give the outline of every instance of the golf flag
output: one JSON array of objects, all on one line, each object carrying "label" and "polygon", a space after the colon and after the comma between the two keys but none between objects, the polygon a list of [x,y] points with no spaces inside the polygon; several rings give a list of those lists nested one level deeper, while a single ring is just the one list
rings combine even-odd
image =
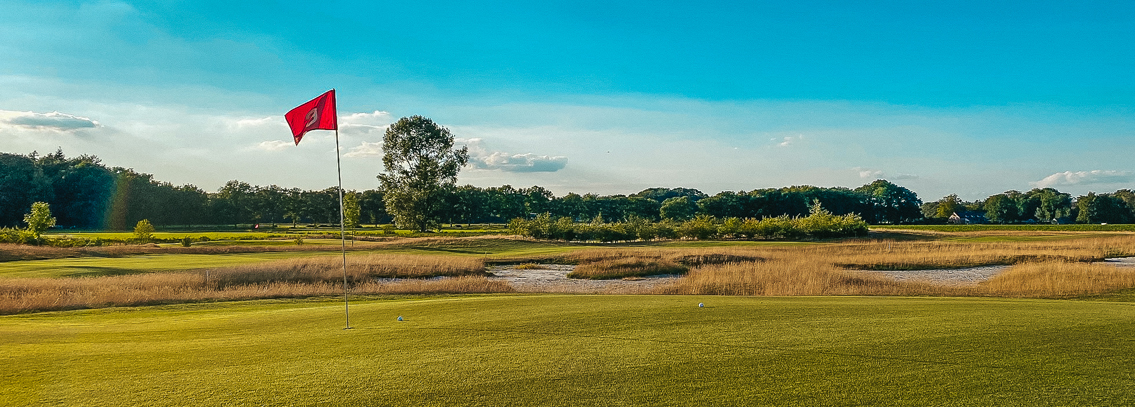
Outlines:
[{"label": "golf flag", "polygon": [[297,145],[305,134],[310,131],[319,129],[328,130],[337,130],[337,117],[335,97],[335,90],[333,89],[293,109],[284,115],[291,129],[296,145]]}]

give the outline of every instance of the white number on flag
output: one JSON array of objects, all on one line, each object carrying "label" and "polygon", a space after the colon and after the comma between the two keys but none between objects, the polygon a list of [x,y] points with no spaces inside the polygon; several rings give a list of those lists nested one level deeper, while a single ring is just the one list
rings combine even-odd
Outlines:
[{"label": "white number on flag", "polygon": [[305,124],[305,128],[309,128],[316,124],[318,120],[319,116],[318,109],[314,107],[307,115],[307,123]]}]

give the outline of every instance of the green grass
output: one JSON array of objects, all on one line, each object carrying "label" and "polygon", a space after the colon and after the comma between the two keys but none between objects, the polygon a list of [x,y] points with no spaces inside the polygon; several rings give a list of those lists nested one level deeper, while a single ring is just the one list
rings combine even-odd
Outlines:
[{"label": "green grass", "polygon": [[1135,402],[1135,323],[1135,308],[1129,303],[983,299],[818,297],[774,298],[653,296],[469,296],[357,301],[351,305],[353,330],[343,330],[343,305],[333,300],[283,300],[57,312],[0,317],[0,401],[6,405],[174,406],[184,405],[480,405],[484,406],[675,405],[1130,405]]}]

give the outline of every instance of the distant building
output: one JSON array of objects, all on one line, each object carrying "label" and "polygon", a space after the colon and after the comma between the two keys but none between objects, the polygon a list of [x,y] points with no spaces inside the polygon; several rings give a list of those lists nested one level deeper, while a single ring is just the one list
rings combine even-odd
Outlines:
[{"label": "distant building", "polygon": [[969,211],[960,211],[958,212],[954,212],[948,219],[948,223],[955,224],[982,224],[989,223],[983,212]]}]

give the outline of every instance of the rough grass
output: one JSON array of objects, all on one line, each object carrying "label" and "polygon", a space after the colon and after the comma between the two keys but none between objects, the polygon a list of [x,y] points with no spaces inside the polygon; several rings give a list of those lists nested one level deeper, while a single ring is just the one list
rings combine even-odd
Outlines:
[{"label": "rough grass", "polygon": [[[522,258],[530,262],[559,262],[579,265],[572,277],[606,279],[632,278],[657,274],[688,274],[672,285],[657,289],[660,294],[781,295],[883,295],[1035,297],[1056,298],[1114,292],[1135,287],[1122,272],[1105,273],[1087,263],[1113,256],[1135,255],[1135,235],[1032,241],[966,243],[942,241],[860,241],[796,246],[764,245],[717,247],[650,247],[550,245],[524,240],[485,238],[456,239],[452,238],[419,239],[417,248],[404,241],[386,244],[385,252],[431,253],[425,256],[388,257],[351,254],[348,279],[360,285],[373,278],[483,275],[483,262]],[[252,265],[218,268],[211,266],[209,283],[204,283],[204,270],[180,273],[181,283],[166,282],[163,276],[146,285],[144,279],[92,280],[83,284],[136,286],[144,288],[97,290],[81,284],[74,289],[42,281],[19,286],[12,279],[0,280],[0,286],[9,287],[3,312],[181,301],[230,297],[180,291],[207,290],[257,290],[265,297],[320,295],[328,290],[317,285],[332,287],[343,278],[338,256],[277,261]],[[1044,270],[1023,275],[1012,283],[992,282],[976,287],[946,287],[927,282],[899,282],[877,273],[859,270],[896,270],[969,267],[992,264],[1014,264]],[[189,255],[165,255],[164,263],[186,262]],[[508,289],[504,282],[497,288],[472,288],[462,292],[498,291]],[[510,253],[493,259],[475,252],[483,250]],[[233,298],[256,298],[250,294],[233,294]],[[308,291],[290,285],[312,285]],[[1084,272],[1076,271],[1079,266],[1089,267]],[[136,268],[123,268],[125,274]]]},{"label": "rough grass", "polygon": [[981,284],[977,290],[987,295],[1005,297],[1058,298],[1078,297],[1088,295],[1095,295],[1127,289],[1135,287],[1135,268],[1121,268],[1107,264],[1091,264],[1060,262],[1043,262],[1017,265]]},{"label": "rough grass", "polygon": [[[340,257],[296,259],[194,272],[172,272],[100,277],[0,279],[0,313],[6,314],[33,311],[137,305],[194,301],[315,296],[342,293],[344,276]],[[349,258],[346,278],[350,283],[350,291],[359,294],[414,293],[488,293],[511,292],[512,288],[505,282],[486,280],[483,261],[473,258],[445,258],[434,256],[372,255]],[[375,279],[398,277],[430,277],[435,276],[460,276],[454,279],[383,282]]]},{"label": "rough grass", "polygon": [[657,275],[678,274],[684,274],[689,268],[683,265],[665,261],[653,261],[637,259],[615,259],[583,264],[576,267],[567,277],[583,279],[618,279],[632,277],[641,277]]},{"label": "rough grass", "polygon": [[[1107,265],[1087,264],[1109,257],[1135,254],[1135,236],[1033,242],[967,243],[933,242],[899,242],[885,241],[820,245],[791,248],[767,248],[755,254],[768,260],[757,262],[741,262],[693,268],[684,279],[656,291],[663,294],[759,295],[764,296],[799,295],[881,295],[986,296],[1054,298],[1110,292],[1135,287],[1130,272]],[[908,270],[969,267],[994,264],[1020,264],[1009,271],[985,284],[971,287],[953,287],[924,282],[899,282],[878,273],[848,270]]]},{"label": "rough grass", "polygon": [[974,298],[622,296],[518,296],[513,295],[386,299],[351,302],[351,330],[343,330],[342,300],[271,300],[0,316],[0,399],[5,405],[144,406],[227,405],[457,406],[704,405],[766,405],[770,406],[877,405],[1026,406],[1131,405],[1135,402],[1135,323],[1135,309],[1130,303]]}]

